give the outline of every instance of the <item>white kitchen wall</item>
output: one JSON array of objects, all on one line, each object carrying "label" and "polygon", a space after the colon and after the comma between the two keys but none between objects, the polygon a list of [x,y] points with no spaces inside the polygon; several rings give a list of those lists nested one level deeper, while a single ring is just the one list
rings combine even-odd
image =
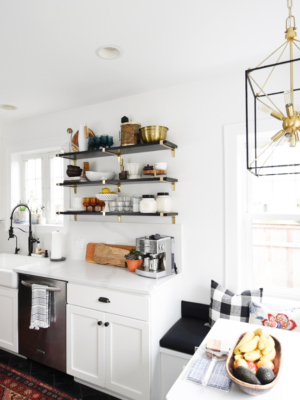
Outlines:
[{"label": "white kitchen wall", "polygon": [[4,166],[4,159],[3,161],[4,155],[4,151],[3,147],[4,147],[3,141],[4,133],[4,126],[2,125],[0,125],[0,223],[1,225],[1,221],[4,217],[4,197],[3,193],[4,187],[3,188],[4,180],[4,170],[3,172]]},{"label": "white kitchen wall", "polygon": [[[120,224],[109,222],[103,223],[99,222],[70,222],[67,216],[64,229],[66,252],[69,258],[84,258],[84,250],[74,249],[74,237],[84,237],[85,244],[90,241],[98,241],[121,243],[134,243],[134,239],[143,234],[159,232],[175,236],[177,245],[176,252],[184,274],[183,296],[185,300],[208,303],[211,278],[224,284],[224,187],[223,164],[223,125],[244,121],[244,71],[229,75],[219,76],[185,85],[160,90],[89,106],[41,116],[8,125],[5,129],[5,178],[6,219],[8,218],[11,206],[10,193],[11,189],[10,168],[11,155],[15,152],[54,148],[59,148],[68,141],[67,128],[78,129],[80,123],[85,123],[98,135],[105,134],[113,135],[117,144],[120,120],[123,115],[129,116],[132,120],[141,122],[143,126],[157,124],[169,127],[168,140],[179,146],[175,159],[171,157],[171,152],[154,153],[150,155],[137,155],[130,157],[130,161],[140,161],[144,163],[163,160],[168,161],[168,175],[179,179],[175,193],[168,185],[154,185],[144,189],[155,194],[163,188],[171,193],[176,209],[180,214],[177,220],[177,225],[172,225],[170,220],[165,223],[143,219],[137,223],[133,222]],[[7,225],[0,232],[0,251],[13,252],[14,243],[7,241]],[[50,248],[51,228],[35,227],[36,235],[42,239],[44,246]],[[22,251],[26,254],[27,246],[27,235],[20,233]],[[130,185],[125,193],[132,194],[141,189]],[[90,191],[86,190],[78,195],[91,195]],[[103,160],[103,169],[111,165]],[[113,169],[117,172],[117,165],[115,160]],[[152,223],[142,225],[145,220]]]}]

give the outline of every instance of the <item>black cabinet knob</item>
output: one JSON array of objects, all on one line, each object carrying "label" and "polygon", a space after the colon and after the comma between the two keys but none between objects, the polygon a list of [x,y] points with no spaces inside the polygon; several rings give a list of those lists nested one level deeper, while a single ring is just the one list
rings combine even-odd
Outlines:
[{"label": "black cabinet knob", "polygon": [[97,325],[98,324],[100,327],[102,325],[102,321],[98,321]]},{"label": "black cabinet knob", "polygon": [[104,297],[101,297],[97,300],[100,302],[106,303],[110,303],[110,300],[109,299]]},{"label": "black cabinet knob", "polygon": [[106,328],[107,327],[109,326],[109,322],[107,322],[104,324]]}]

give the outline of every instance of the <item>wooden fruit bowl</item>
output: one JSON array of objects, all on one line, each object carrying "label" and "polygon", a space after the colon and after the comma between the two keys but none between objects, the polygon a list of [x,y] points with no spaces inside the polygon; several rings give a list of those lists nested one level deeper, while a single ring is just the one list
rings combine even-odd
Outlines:
[{"label": "wooden fruit bowl", "polygon": [[281,344],[274,336],[270,335],[273,339],[275,343],[276,356],[274,360],[272,361],[274,365],[274,373],[276,378],[271,383],[264,385],[256,385],[247,383],[235,378],[233,371],[234,356],[233,352],[237,345],[245,334],[244,332],[239,338],[235,345],[232,349],[228,357],[226,364],[226,370],[228,375],[233,382],[244,392],[250,395],[257,395],[264,394],[271,390],[275,386],[279,379],[281,371],[282,354],[281,349]]}]

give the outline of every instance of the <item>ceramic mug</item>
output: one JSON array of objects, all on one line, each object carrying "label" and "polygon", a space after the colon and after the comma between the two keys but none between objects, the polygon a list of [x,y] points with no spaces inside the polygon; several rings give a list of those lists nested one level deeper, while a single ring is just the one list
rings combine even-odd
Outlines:
[{"label": "ceramic mug", "polygon": [[82,198],[73,198],[73,207],[71,207],[75,210],[79,210],[84,209],[83,203],[84,199]]}]

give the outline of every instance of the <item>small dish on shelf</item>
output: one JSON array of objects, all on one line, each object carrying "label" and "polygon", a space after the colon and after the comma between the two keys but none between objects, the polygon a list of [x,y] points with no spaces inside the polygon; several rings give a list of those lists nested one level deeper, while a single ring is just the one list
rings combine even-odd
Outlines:
[{"label": "small dish on shelf", "polygon": [[109,180],[112,180],[115,176],[115,172],[102,172],[90,171],[86,171],[86,175],[89,181]]},{"label": "small dish on shelf", "polygon": [[104,193],[100,193],[96,194],[97,199],[100,200],[105,201],[103,202],[107,201],[111,201],[115,200],[118,196],[118,194]]},{"label": "small dish on shelf", "polygon": [[143,177],[155,176],[155,171],[157,176],[165,176],[167,175],[167,171],[165,170],[146,170],[148,171],[143,171]]}]

